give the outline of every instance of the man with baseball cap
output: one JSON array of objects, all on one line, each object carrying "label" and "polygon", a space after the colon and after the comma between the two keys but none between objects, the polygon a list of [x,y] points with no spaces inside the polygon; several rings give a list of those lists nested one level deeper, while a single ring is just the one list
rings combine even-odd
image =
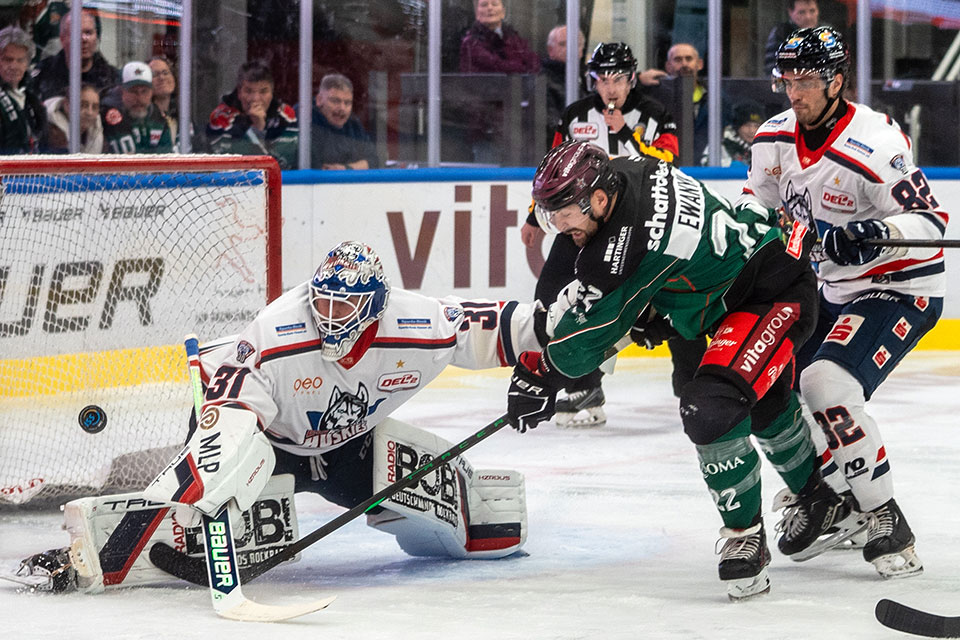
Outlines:
[{"label": "man with baseball cap", "polygon": [[147,64],[137,61],[127,63],[122,69],[122,85],[104,98],[102,112],[104,131],[104,152],[117,154],[152,153],[168,153],[173,151],[172,135],[166,120],[152,102],[153,90],[151,69]]}]

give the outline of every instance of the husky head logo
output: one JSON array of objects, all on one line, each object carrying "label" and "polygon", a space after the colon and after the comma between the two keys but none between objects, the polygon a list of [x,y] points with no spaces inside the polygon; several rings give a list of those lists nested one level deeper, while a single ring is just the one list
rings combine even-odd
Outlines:
[{"label": "husky head logo", "polygon": [[333,430],[348,427],[365,419],[368,412],[368,404],[369,396],[368,391],[362,382],[360,382],[356,393],[341,391],[338,386],[334,386],[330,398],[328,407],[321,420],[319,426],[319,430]]},{"label": "husky head logo", "polygon": [[817,228],[813,216],[812,203],[812,199],[808,188],[805,187],[802,193],[797,193],[791,180],[787,183],[785,195],[786,199],[783,203],[784,209],[793,220],[802,224],[815,233],[814,237],[818,239]]}]

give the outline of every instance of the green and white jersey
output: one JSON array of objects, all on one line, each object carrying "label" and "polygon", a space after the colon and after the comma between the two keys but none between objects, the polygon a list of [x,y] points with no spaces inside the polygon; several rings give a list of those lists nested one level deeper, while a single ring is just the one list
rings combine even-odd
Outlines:
[{"label": "green and white jersey", "polygon": [[781,242],[775,211],[756,207],[734,208],[724,197],[667,163],[644,157],[611,159],[611,167],[620,174],[621,183],[611,215],[579,253],[575,269],[580,285],[577,304],[562,317],[555,330],[555,336],[545,349],[550,362],[565,376],[578,377],[592,371],[602,362],[604,350],[626,335],[642,310],[650,303],[685,339],[705,334],[727,311],[724,297],[752,255],[769,242]]}]

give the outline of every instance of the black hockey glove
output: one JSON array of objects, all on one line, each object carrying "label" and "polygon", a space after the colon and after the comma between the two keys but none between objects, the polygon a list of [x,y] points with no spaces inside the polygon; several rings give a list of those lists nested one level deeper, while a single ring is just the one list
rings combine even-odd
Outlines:
[{"label": "black hockey glove", "polygon": [[635,343],[647,349],[653,349],[669,339],[680,335],[672,326],[668,319],[651,310],[649,314],[644,311],[631,328],[630,337]]},{"label": "black hockey glove", "polygon": [[869,219],[862,221],[850,222],[844,227],[832,227],[825,232],[821,241],[824,250],[830,259],[838,265],[862,265],[875,259],[880,255],[883,247],[861,242],[866,239],[889,239],[891,230],[881,220]]},{"label": "black hockey glove", "polygon": [[557,391],[568,382],[567,378],[551,370],[540,352],[527,351],[522,353],[512,375],[507,400],[507,413],[510,424],[521,433],[536,427],[540,422],[548,420],[554,415]]}]

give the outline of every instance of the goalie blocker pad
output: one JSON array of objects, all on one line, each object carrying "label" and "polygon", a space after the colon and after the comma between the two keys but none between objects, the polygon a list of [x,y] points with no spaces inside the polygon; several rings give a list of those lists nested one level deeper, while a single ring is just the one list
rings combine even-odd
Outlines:
[{"label": "goalie blocker pad", "polygon": [[[149,558],[149,550],[155,543],[162,542],[179,552],[204,561],[203,535],[201,526],[184,527],[177,520],[173,504],[149,500],[140,492],[85,498],[69,502],[64,506],[65,527],[71,537],[70,556],[77,573],[80,590],[90,593],[101,592],[105,587],[134,586],[169,581],[172,576],[156,567]],[[299,538],[293,495],[294,479],[291,474],[272,476],[261,494],[243,514],[243,534],[235,539],[238,569],[242,569],[271,557]]]},{"label": "goalie blocker pad", "polygon": [[272,446],[258,427],[256,414],[248,410],[222,406],[207,406],[201,415],[197,428],[186,445],[144,491],[144,497],[155,501],[188,504],[209,515],[216,515],[229,500],[234,500],[241,511],[247,510],[261,493],[273,472],[276,460]]},{"label": "goalie blocker pad", "polygon": [[[512,554],[525,543],[527,525],[524,478],[519,472],[511,470],[475,470],[460,456],[421,479],[417,484],[398,493],[380,505],[385,510],[367,516],[368,525],[394,535],[403,550],[413,556],[446,556],[458,558],[498,558]],[[378,424],[375,430],[373,471],[374,493],[401,479],[451,447],[453,443],[408,424],[389,418]]]}]

